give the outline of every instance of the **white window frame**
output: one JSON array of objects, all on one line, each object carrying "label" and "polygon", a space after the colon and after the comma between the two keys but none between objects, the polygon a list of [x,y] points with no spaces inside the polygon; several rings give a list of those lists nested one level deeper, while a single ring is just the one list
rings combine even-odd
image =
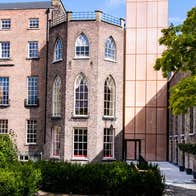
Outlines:
[{"label": "white window frame", "polygon": [[0,77],[0,106],[8,106],[9,104],[9,77]]},{"label": "white window frame", "polygon": [[[27,121],[26,119],[26,144],[29,145],[36,145],[37,143],[37,138],[38,140],[37,135],[37,131],[38,133],[37,127],[38,125],[37,120],[32,119],[28,119]],[[35,123],[34,128],[32,131],[32,132],[29,133],[28,126],[30,121]],[[35,141],[31,142],[28,142],[28,135],[30,135],[28,134],[33,135],[33,140]],[[34,134],[33,132],[34,130]]]},{"label": "white window frame", "polygon": [[39,18],[29,18],[29,29],[39,29]]},{"label": "white window frame", "polygon": [[[1,25],[0,23],[1,26],[1,30],[10,30],[11,28],[11,19],[7,18],[8,19],[1,19]],[[5,27],[2,26],[6,25],[5,26]],[[4,23],[5,23],[5,24],[4,25]]]},{"label": "white window frame", "polygon": [[111,35],[109,38],[108,37],[105,43],[105,49],[104,54],[105,58],[103,59],[110,61],[116,62],[117,51],[116,46],[116,45],[115,41]]},{"label": "white window frame", "polygon": [[[108,76],[105,81],[104,84],[104,117],[107,118],[113,118],[115,117],[116,103],[116,87],[114,79],[113,80],[112,76]],[[105,98],[107,94],[108,96],[109,94],[108,92],[106,95],[106,87],[107,86],[106,83],[108,84],[109,81],[111,83],[109,87],[112,88],[112,92],[111,93],[109,93],[113,95],[111,97],[111,101],[108,99],[106,100]],[[107,102],[111,102],[111,104],[112,105],[110,105],[109,104],[109,108],[105,106],[109,103]],[[107,110],[110,111],[112,111],[111,114],[112,115],[108,114],[107,115]],[[113,107],[111,109],[110,106]]]},{"label": "white window frame", "polygon": [[[89,95],[88,97],[89,93],[88,82],[86,76],[82,73],[81,73],[76,77],[74,85],[74,116],[81,117],[79,116],[84,117],[88,116],[89,106],[88,108],[89,104],[89,100],[88,99]],[[77,99],[76,93],[76,89],[79,88],[80,84],[83,79],[84,83],[83,86],[87,85],[85,86],[87,86],[87,100],[84,96],[83,99],[79,99],[81,98]],[[80,104],[80,100],[84,101],[83,102],[83,107],[78,106],[79,110],[82,109],[83,109],[83,114],[81,113],[77,114],[76,109],[76,102],[78,101]],[[79,94],[82,93],[83,95],[83,97],[86,92],[85,90],[81,92],[79,90]],[[87,108],[84,107],[85,103],[87,103]],[[87,110],[86,115],[84,111],[86,108]]]},{"label": "white window frame", "polygon": [[[87,127],[76,127],[74,128],[73,129],[73,158],[76,159],[88,159],[88,131]],[[82,140],[85,138],[83,137],[86,137],[86,141],[82,141],[81,140],[81,142],[77,140],[76,142],[75,140],[75,130],[79,130],[77,131],[81,130],[83,131],[82,134]],[[81,150],[78,146],[77,152],[78,151],[82,150],[83,153],[81,154],[77,154],[76,156],[75,152],[76,148],[75,150],[75,143],[82,144],[83,148]],[[86,149],[84,148],[84,144],[86,144]],[[81,138],[79,137],[80,135],[78,132],[78,138]],[[84,151],[86,151],[86,156],[84,152]],[[86,131],[86,134],[83,132]]]},{"label": "white window frame", "polygon": [[[84,33],[81,33],[77,38],[75,44],[75,56],[76,60],[78,58],[89,58],[90,52],[90,48],[89,41],[87,37]],[[80,47],[80,53],[77,52],[77,48]]]},{"label": "white window frame", "polygon": [[52,117],[61,117],[61,103],[62,105],[61,96],[62,85],[61,78],[58,76],[57,75],[53,83],[52,92]]},{"label": "white window frame", "polygon": [[0,134],[7,134],[8,132],[8,119],[0,119]]},{"label": "white window frame", "polygon": [[[27,103],[26,101],[27,105],[32,106],[37,106],[38,104],[38,77],[36,76],[28,76],[27,79]],[[30,80],[31,78],[31,82],[30,84]],[[33,83],[33,88],[32,86]],[[33,78],[33,82],[32,80]],[[33,96],[33,100],[32,98]]]},{"label": "white window frame", "polygon": [[63,56],[63,44],[61,39],[59,38],[58,38],[55,43],[54,54],[54,62],[61,61]]},{"label": "white window frame", "polygon": [[[10,42],[8,41],[0,41],[0,59],[10,59]],[[3,49],[3,44],[6,44],[7,45],[5,49],[5,45]],[[3,56],[3,53],[8,54],[5,56]]]},{"label": "white window frame", "polygon": [[[38,41],[29,41],[28,44],[28,58],[33,59],[39,58],[39,45]],[[33,52],[37,54],[36,55],[30,56],[31,52],[31,51],[35,51]],[[34,48],[30,48],[31,46],[32,43],[34,46]]]},{"label": "white window frame", "polygon": [[[54,126],[52,129],[52,144],[51,157],[55,158],[59,158],[60,156],[60,145],[61,141],[60,143],[61,135],[61,127],[59,126]],[[57,150],[55,149],[59,150],[59,154],[58,155],[54,154],[54,150]],[[59,146],[59,149],[57,149],[57,146]]]},{"label": "white window frame", "polygon": [[[104,132],[103,136],[104,134],[103,143],[103,159],[114,159],[115,155],[114,154],[115,142],[114,144],[115,136],[115,129],[112,127],[108,128],[104,128]],[[112,151],[108,154],[111,154],[111,156],[105,156],[105,145],[107,144],[113,146],[109,149]],[[112,141],[106,141],[105,142],[106,136],[108,140],[108,137],[112,137]],[[106,135],[105,132],[105,131],[112,131],[112,134],[108,134],[108,132],[107,133]]]}]

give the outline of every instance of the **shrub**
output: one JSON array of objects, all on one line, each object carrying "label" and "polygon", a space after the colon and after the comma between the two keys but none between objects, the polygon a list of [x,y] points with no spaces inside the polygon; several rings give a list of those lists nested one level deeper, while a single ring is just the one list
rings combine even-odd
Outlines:
[{"label": "shrub", "polygon": [[0,135],[0,195],[4,196],[8,195],[19,196],[29,196],[34,194],[37,190],[38,185],[41,179],[41,172],[40,170],[35,168],[33,163],[30,162],[26,163],[22,163],[17,160],[17,151],[15,146],[12,141],[12,138],[8,135]]},{"label": "shrub", "polygon": [[161,196],[163,192],[164,188],[163,178],[160,174],[160,172],[156,166],[149,165],[147,172],[140,172],[133,167],[122,162],[106,163],[87,164],[85,165],[75,164],[60,162],[44,161],[40,161],[35,163],[36,167],[41,169],[42,175],[41,189],[49,192],[60,193],[68,193],[72,192],[74,194],[97,194],[102,195],[123,196],[138,195],[136,196],[144,195],[148,196],[152,195]]},{"label": "shrub", "polygon": [[179,148],[181,151],[195,155],[196,155],[196,144],[192,144],[188,143],[184,144],[185,143],[181,143],[177,145],[179,146]]},{"label": "shrub", "polygon": [[12,142],[10,135],[6,134],[2,134],[4,135],[0,135],[0,167],[2,167],[6,165],[7,163],[11,163],[16,161],[17,159],[17,152],[15,147],[13,143]]}]

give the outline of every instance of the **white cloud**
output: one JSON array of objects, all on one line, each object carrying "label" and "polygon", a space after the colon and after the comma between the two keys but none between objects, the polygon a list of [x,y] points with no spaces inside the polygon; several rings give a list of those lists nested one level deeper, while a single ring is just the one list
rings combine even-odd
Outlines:
[{"label": "white cloud", "polygon": [[107,5],[109,6],[116,7],[122,4],[126,4],[125,3],[126,0],[106,0]]},{"label": "white cloud", "polygon": [[169,20],[169,24],[173,23],[174,25],[181,24],[183,23],[184,19],[185,18],[175,17],[170,17]]}]

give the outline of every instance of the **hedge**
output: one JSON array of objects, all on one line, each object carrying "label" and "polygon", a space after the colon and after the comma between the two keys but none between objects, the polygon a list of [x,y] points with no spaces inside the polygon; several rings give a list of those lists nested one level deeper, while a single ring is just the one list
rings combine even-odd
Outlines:
[{"label": "hedge", "polygon": [[149,196],[153,195],[160,196],[162,195],[164,189],[164,185],[163,178],[160,173],[156,166],[149,166],[147,171],[140,172],[131,165],[131,166],[123,162],[87,164],[82,165],[78,164],[74,164],[62,162],[46,161],[40,161],[35,163],[36,167],[41,169],[42,174],[41,189],[48,192],[69,194],[70,193],[75,194],[96,195],[127,196],[137,196],[144,195]]}]

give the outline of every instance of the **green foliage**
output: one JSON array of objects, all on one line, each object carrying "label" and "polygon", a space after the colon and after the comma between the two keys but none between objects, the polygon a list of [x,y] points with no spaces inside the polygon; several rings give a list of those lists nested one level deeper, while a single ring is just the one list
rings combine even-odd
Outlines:
[{"label": "green foliage", "polygon": [[195,155],[196,155],[196,144],[192,144],[188,143],[185,144],[182,143],[178,144],[179,148],[181,151]]},{"label": "green foliage", "polygon": [[192,75],[186,79],[184,79],[171,89],[171,97],[169,101],[171,110],[174,115],[182,113],[186,113],[189,107],[196,106],[196,93],[195,86],[196,80],[195,82],[196,72],[196,6],[190,11],[188,13],[187,18],[182,25],[175,26],[171,25],[166,29],[162,30],[163,35],[159,41],[160,45],[165,45],[166,49],[162,54],[162,56],[156,60],[154,67],[155,70],[162,70],[164,78],[168,76],[171,72],[188,72]]},{"label": "green foliage", "polygon": [[4,168],[0,168],[0,195],[5,196],[9,195],[18,196],[30,196],[34,194],[37,190],[37,186],[41,179],[41,172],[39,169],[35,169],[31,163],[27,163],[23,164],[19,163],[13,163],[15,164],[6,165],[8,166]]},{"label": "green foliage", "polygon": [[175,86],[170,89],[171,94],[169,100],[169,107],[173,114],[176,115],[177,115],[181,113],[186,113],[190,107],[195,106],[196,106],[196,75],[194,75],[183,79],[176,84]]},{"label": "green foliage", "polygon": [[190,11],[189,10],[188,14],[187,18],[182,25],[176,26],[170,25],[170,27],[162,30],[163,36],[160,38],[159,43],[167,48],[163,53],[161,58],[158,58],[154,67],[157,70],[162,70],[165,77],[167,77],[170,72],[183,71],[189,71],[193,74],[196,74],[196,7],[195,7]]},{"label": "green foliage", "polygon": [[0,195],[2,196],[6,196],[10,195],[15,196],[30,196],[34,194],[37,190],[38,185],[41,179],[41,172],[40,170],[35,168],[32,162],[24,163],[22,163],[17,160],[17,152],[15,147],[13,143],[12,142],[11,136],[6,134],[7,135],[0,135]]},{"label": "green foliage", "polygon": [[83,194],[87,195],[91,194],[106,195],[118,196],[143,195],[162,195],[164,187],[163,179],[159,171],[156,166],[149,166],[147,171],[143,173],[139,172],[132,166],[127,165],[126,163],[118,162],[107,164],[109,163],[84,164],[84,165],[59,162],[44,161],[40,161],[35,163],[35,167],[41,169],[42,173],[42,177],[41,188],[46,191],[50,192],[63,193]]},{"label": "green foliage", "polygon": [[12,142],[10,135],[5,134],[1,134],[3,135],[0,135],[0,167],[4,166],[8,163],[11,163],[17,160],[17,156],[16,149]]}]

